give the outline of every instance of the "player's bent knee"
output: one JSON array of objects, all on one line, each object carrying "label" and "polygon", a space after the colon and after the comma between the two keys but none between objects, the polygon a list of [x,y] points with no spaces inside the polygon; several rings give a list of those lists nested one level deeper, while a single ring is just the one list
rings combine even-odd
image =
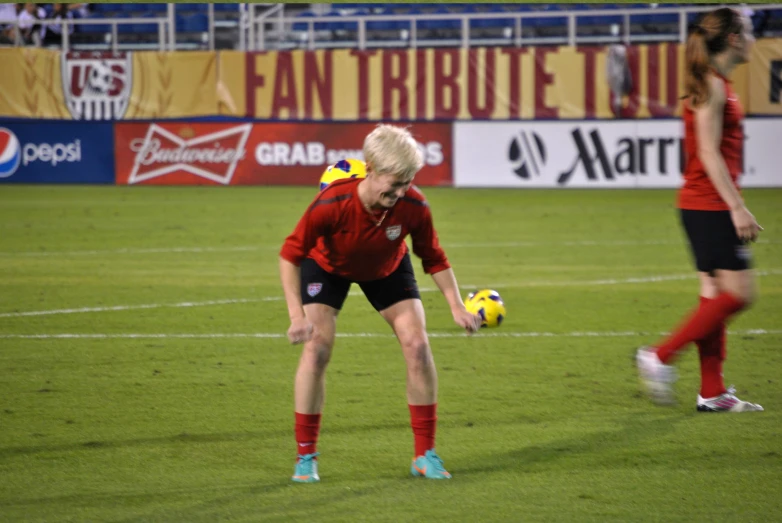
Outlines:
[{"label": "player's bent knee", "polygon": [[754,305],[757,299],[757,294],[756,289],[753,287],[743,291],[741,297],[740,297],[744,303],[743,309],[747,309]]},{"label": "player's bent knee", "polygon": [[757,290],[754,282],[750,281],[744,283],[734,290],[733,294],[744,303],[742,309],[743,311],[751,307],[755,302],[757,298]]},{"label": "player's bent knee", "polygon": [[324,370],[329,363],[333,346],[333,339],[327,339],[316,335],[315,337],[305,344],[305,357],[316,370]]},{"label": "player's bent knee", "polygon": [[433,364],[433,358],[429,344],[425,337],[415,337],[404,341],[403,346],[407,361],[408,366],[411,370],[427,368]]}]

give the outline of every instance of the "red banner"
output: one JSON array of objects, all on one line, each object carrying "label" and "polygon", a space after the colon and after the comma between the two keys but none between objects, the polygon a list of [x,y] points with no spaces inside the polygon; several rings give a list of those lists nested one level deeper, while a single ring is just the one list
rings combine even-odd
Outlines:
[{"label": "red banner", "polygon": [[[203,123],[162,122],[158,123],[116,123],[115,131],[116,184],[197,185],[310,185],[316,188],[324,168],[344,158],[363,158],[362,148],[364,138],[376,125],[371,123]],[[416,177],[415,184],[423,186],[452,185],[451,125],[446,123],[418,123],[410,127],[424,156],[425,166]]]}]

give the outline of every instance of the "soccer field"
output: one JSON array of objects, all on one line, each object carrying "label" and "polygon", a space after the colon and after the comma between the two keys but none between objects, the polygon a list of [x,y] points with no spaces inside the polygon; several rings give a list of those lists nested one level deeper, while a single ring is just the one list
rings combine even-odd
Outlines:
[{"label": "soccer field", "polygon": [[278,250],[317,188],[203,188],[3,186],[0,197],[0,521],[582,521],[774,521],[782,514],[782,353],[782,190],[746,190],[745,199],[765,230],[754,250],[760,301],[730,326],[726,384],[735,383],[739,397],[764,405],[766,412],[740,415],[697,414],[694,407],[699,384],[697,354],[692,349],[681,359],[677,408],[657,408],[641,396],[632,357],[636,347],[654,341],[696,303],[698,287],[674,207],[674,191],[536,191],[425,189],[440,236],[464,292],[489,287],[501,292],[509,314],[503,326],[469,338],[456,329],[444,300],[414,257],[440,380],[437,449],[454,479],[442,483],[409,477],[413,441],[406,404],[403,357],[387,326],[359,293],[349,297],[338,323],[339,336],[327,377],[327,399],[319,445],[321,484],[291,484],[295,452],[292,385],[300,350],[285,340],[288,318],[277,274]]}]

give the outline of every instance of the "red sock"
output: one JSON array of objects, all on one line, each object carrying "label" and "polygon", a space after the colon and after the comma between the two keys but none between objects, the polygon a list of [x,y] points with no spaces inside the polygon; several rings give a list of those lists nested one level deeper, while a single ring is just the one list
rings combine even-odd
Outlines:
[{"label": "red sock", "polygon": [[409,405],[411,420],[411,426],[414,434],[415,446],[415,456],[421,456],[425,454],[427,450],[434,449],[435,441],[436,422],[437,420],[436,411],[437,403],[429,405]]},{"label": "red sock", "polygon": [[[725,342],[725,324],[721,323],[716,330],[701,340],[696,340],[696,344],[698,348],[699,354],[701,374],[701,383],[700,396],[704,398],[710,398],[718,396],[726,391],[723,380],[722,371],[722,365],[725,358],[726,343]],[[709,298],[701,297],[700,302],[702,306],[711,301]]]},{"label": "red sock", "polygon": [[743,309],[746,305],[744,301],[724,291],[714,299],[703,304],[668,338],[661,344],[657,345],[657,355],[663,363],[669,363],[684,346],[696,340],[703,339],[713,332],[731,316]]},{"label": "red sock", "polygon": [[295,412],[295,435],[297,443],[297,454],[302,455],[311,454],[316,452],[316,446],[319,433],[321,414],[303,414]]}]

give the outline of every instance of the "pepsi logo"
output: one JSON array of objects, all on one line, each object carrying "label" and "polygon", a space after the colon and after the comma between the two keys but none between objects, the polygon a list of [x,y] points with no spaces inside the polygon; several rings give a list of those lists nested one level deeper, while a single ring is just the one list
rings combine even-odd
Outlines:
[{"label": "pepsi logo", "polygon": [[14,133],[5,128],[0,128],[0,178],[7,178],[14,174],[19,166],[21,159],[21,147],[18,139]]}]

